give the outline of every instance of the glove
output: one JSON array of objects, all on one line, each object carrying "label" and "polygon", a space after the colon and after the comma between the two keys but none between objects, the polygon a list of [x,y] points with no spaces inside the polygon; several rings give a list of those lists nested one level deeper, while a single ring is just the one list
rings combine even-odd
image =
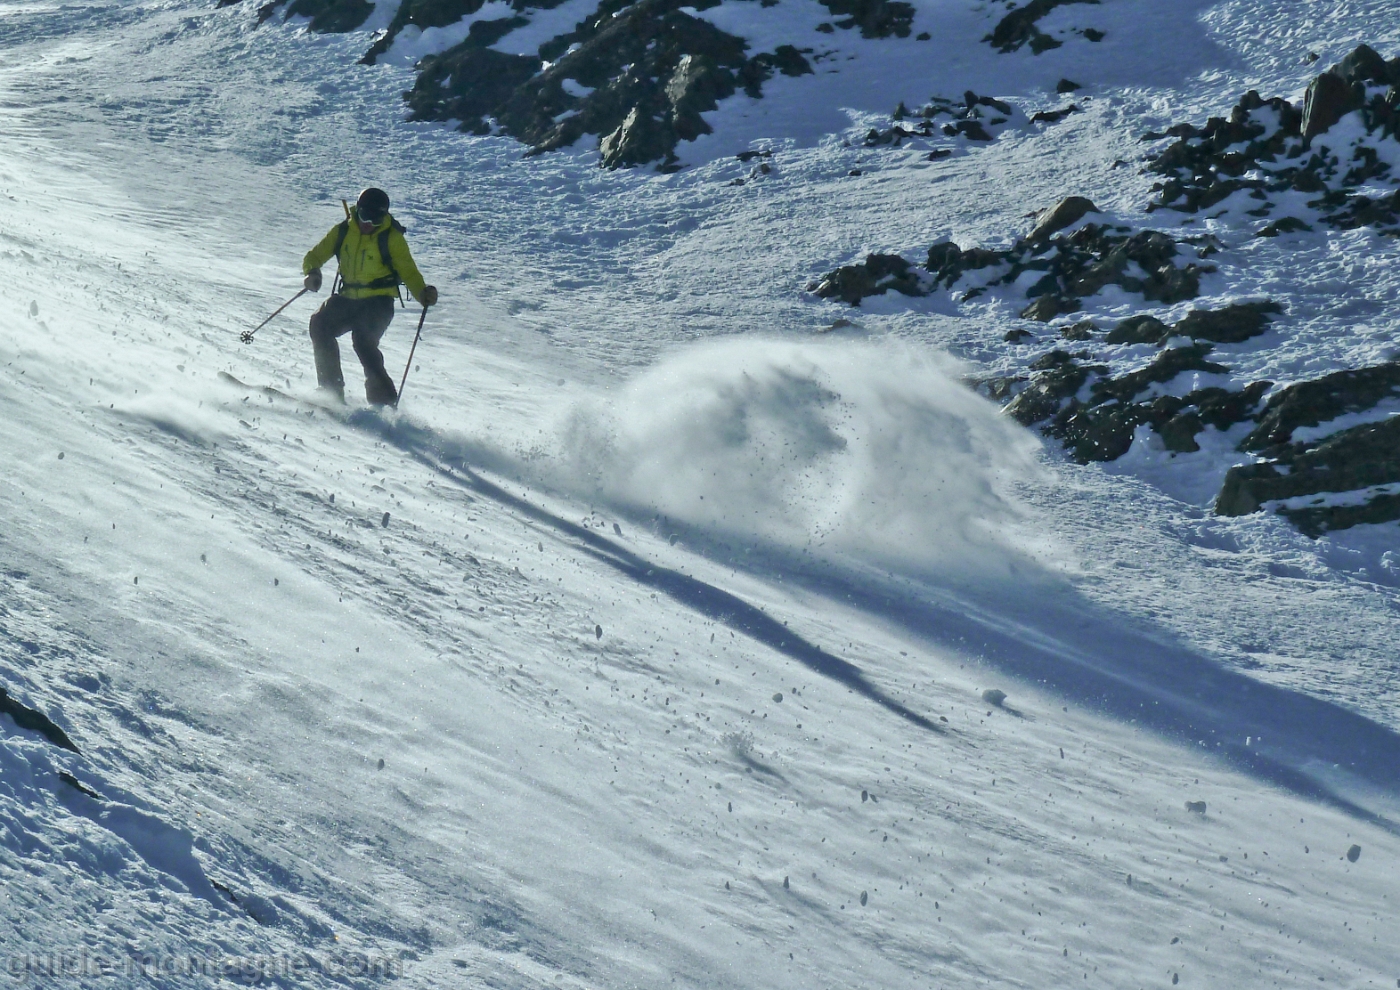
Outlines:
[{"label": "glove", "polygon": [[438,291],[435,286],[426,285],[423,290],[421,302],[426,308],[435,305],[438,301]]},{"label": "glove", "polygon": [[320,269],[313,269],[305,275],[304,282],[304,286],[307,290],[318,293],[322,285],[322,274]]}]

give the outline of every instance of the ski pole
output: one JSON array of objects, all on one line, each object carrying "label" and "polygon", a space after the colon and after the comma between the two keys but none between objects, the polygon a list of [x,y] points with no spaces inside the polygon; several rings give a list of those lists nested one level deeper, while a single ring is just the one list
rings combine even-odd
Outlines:
[{"label": "ski pole", "polygon": [[254,334],[309,290],[310,289],[304,288],[276,310],[266,319],[256,327],[251,330],[245,330],[240,335],[240,341],[245,344],[249,344],[253,342]]},{"label": "ski pole", "polygon": [[410,350],[410,354],[400,384],[397,397],[394,404],[396,408],[402,396],[402,392],[412,363],[417,344],[419,341],[426,316],[429,307],[424,304],[413,343]]}]

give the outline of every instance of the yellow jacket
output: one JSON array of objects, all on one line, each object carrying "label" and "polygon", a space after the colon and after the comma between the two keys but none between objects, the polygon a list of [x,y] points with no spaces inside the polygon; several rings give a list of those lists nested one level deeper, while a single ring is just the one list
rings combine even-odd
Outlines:
[{"label": "yellow jacket", "polygon": [[[348,298],[358,299],[376,296],[396,296],[400,280],[421,304],[425,283],[412,257],[401,227],[389,214],[370,233],[361,234],[358,224],[350,220],[335,226],[303,259],[303,273],[310,273],[336,256],[344,283],[341,293]],[[387,232],[387,260],[380,253],[381,236]]]}]

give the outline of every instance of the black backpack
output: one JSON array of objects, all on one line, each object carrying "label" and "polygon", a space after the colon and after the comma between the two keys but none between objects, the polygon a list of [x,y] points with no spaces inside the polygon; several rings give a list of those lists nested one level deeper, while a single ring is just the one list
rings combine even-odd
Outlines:
[{"label": "black backpack", "polygon": [[[402,281],[394,267],[388,245],[391,232],[396,231],[402,235],[406,233],[406,228],[391,216],[389,226],[377,236],[377,246],[383,263],[389,268],[390,274],[368,283],[361,284],[357,283],[350,287],[375,289],[380,288],[398,288]],[[337,237],[333,255],[340,266],[339,253],[348,235],[351,220],[348,218],[337,225]],[[346,285],[342,280],[342,288]]]}]

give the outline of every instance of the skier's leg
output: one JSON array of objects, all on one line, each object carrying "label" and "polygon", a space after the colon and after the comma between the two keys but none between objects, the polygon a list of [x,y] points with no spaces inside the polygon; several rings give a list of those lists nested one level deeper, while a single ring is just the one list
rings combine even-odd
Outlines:
[{"label": "skier's leg", "polygon": [[344,395],[344,381],[337,337],[350,330],[344,298],[334,294],[310,317],[309,332],[312,341],[317,375],[318,387],[334,394],[343,401]]},{"label": "skier's leg", "polygon": [[375,405],[393,405],[397,398],[397,390],[385,367],[385,359],[378,345],[394,316],[394,297],[378,296],[360,301],[362,308],[352,334],[352,343],[364,369],[367,401]]}]

